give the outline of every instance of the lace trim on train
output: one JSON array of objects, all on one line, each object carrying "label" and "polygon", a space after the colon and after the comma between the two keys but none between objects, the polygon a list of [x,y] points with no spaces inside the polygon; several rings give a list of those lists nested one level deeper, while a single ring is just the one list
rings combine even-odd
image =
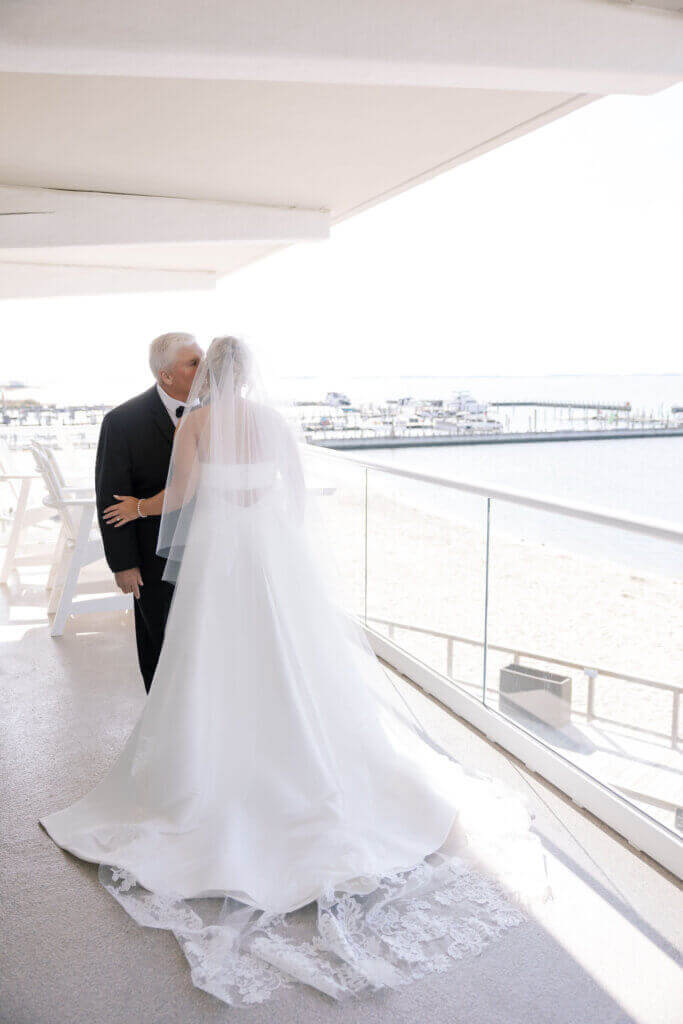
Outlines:
[{"label": "lace trim on train", "polygon": [[361,895],[331,889],[301,910],[277,915],[254,909],[229,897],[187,900],[148,892],[129,871],[101,863],[98,877],[105,888],[140,925],[172,930],[186,957],[194,985],[233,1006],[245,1006],[268,1001],[280,990],[304,983],[339,1001],[380,988],[395,988],[448,969],[466,955],[477,955],[509,929],[527,921],[526,907],[553,898],[549,886],[527,898],[521,892],[511,893],[464,858],[435,852],[411,869],[380,878],[372,893]]}]

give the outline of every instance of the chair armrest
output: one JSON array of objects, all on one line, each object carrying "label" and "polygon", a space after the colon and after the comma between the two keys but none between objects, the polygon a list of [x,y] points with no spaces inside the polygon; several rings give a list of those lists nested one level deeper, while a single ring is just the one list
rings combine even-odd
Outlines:
[{"label": "chair armrest", "polygon": [[60,506],[79,507],[94,507],[96,503],[95,497],[89,498],[63,498],[58,501],[47,495],[43,500],[43,504],[55,508],[59,508]]}]

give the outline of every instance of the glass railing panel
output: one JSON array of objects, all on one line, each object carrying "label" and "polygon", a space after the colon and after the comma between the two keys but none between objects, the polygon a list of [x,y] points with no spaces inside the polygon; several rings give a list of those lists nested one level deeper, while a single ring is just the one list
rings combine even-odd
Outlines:
[{"label": "glass railing panel", "polygon": [[486,702],[672,830],[683,833],[680,808],[683,774],[678,718],[679,695],[683,682],[683,546],[674,542],[655,539],[626,530],[492,500],[490,542]]},{"label": "glass railing panel", "polygon": [[372,469],[368,470],[367,623],[427,665],[450,678],[473,695],[482,697],[483,661],[486,500],[437,485],[395,476]]}]

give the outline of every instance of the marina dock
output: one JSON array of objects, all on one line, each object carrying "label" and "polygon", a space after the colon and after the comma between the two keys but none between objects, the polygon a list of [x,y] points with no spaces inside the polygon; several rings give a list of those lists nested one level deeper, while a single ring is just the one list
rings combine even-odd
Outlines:
[{"label": "marina dock", "polygon": [[541,407],[559,409],[573,409],[603,411],[616,411],[631,412],[631,403],[612,404],[608,403],[585,403],[568,401],[532,400],[493,400],[486,404],[497,407]]},{"label": "marina dock", "polygon": [[673,436],[683,436],[683,426],[678,427],[543,431],[516,433],[445,434],[444,433],[391,436],[343,436],[337,433],[332,437],[308,436],[309,444],[340,450],[397,448],[456,445],[555,442],[593,440],[647,438]]},{"label": "marina dock", "polygon": [[[666,410],[634,409],[630,402],[601,402],[541,399],[494,399],[480,402],[468,391],[453,391],[448,397],[418,398],[411,396],[370,401],[354,406],[347,395],[333,390],[320,400],[294,400],[295,416],[309,444],[339,450],[354,450],[485,444],[506,444],[683,436],[683,411],[679,405]],[[95,448],[101,420],[110,406],[102,403],[89,405],[45,404],[30,398],[8,399],[0,390],[0,440],[11,450],[21,449],[34,438],[56,449],[64,446]],[[506,412],[498,419],[497,410]],[[13,381],[11,391],[20,385]]]}]

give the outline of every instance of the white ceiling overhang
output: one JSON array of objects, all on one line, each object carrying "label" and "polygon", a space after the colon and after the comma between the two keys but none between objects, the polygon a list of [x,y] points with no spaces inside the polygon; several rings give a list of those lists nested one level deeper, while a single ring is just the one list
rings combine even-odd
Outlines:
[{"label": "white ceiling overhang", "polygon": [[522,5],[504,0],[425,0],[418,6],[398,0],[342,4],[299,0],[295,15],[278,2],[188,3],[166,0],[142,10],[138,1],[90,2],[84,19],[82,2],[8,2],[0,13],[0,296],[212,287],[218,277],[284,245],[327,237],[331,224],[611,92],[650,93],[683,79],[683,19],[679,15],[605,0],[528,0]]}]

